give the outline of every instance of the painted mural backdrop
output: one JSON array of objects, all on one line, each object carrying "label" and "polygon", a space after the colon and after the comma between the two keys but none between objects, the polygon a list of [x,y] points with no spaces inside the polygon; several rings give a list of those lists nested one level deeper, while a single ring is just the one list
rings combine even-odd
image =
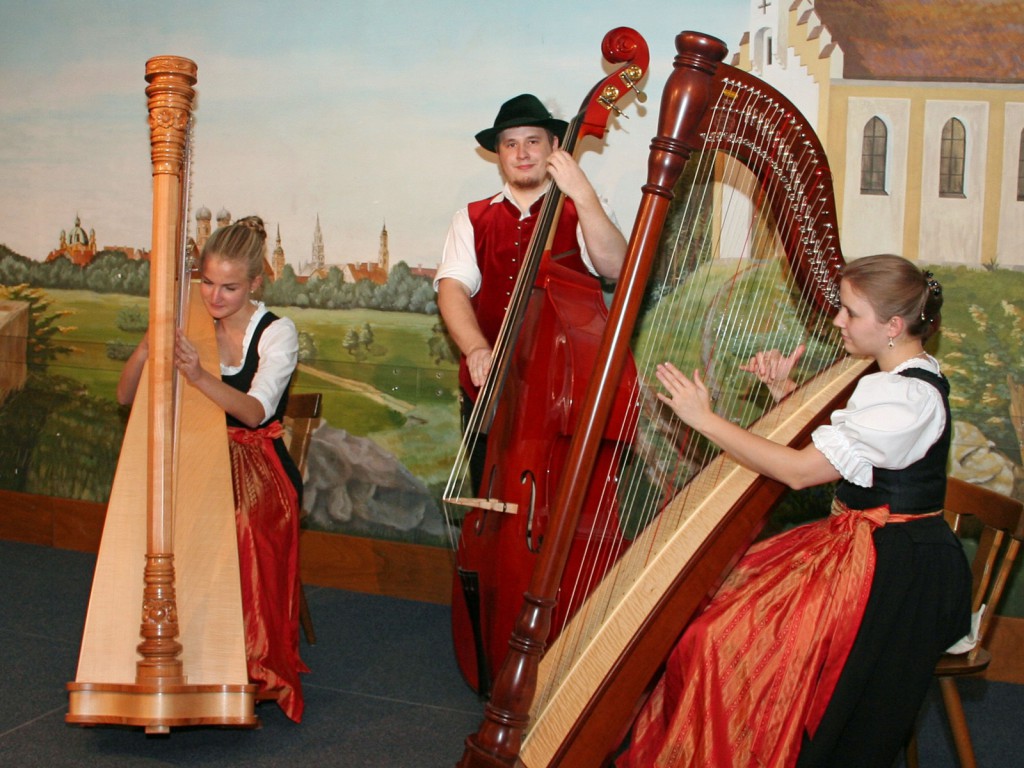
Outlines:
[{"label": "painted mural backdrop", "polygon": [[[199,62],[192,230],[258,212],[269,225],[268,258],[275,273],[265,301],[300,328],[300,363],[294,389],[324,393],[324,423],[311,444],[305,525],[319,529],[439,545],[448,544],[438,500],[458,442],[456,357],[439,321],[431,280],[452,211],[499,188],[496,166],[476,149],[471,135],[490,124],[500,102],[522,91],[535,91],[558,116],[568,116],[604,72],[598,46],[606,30],[623,24],[637,28],[651,43],[650,100],[631,104],[601,145],[589,146],[581,161],[628,231],[636,209],[661,88],[672,61],[674,31],[699,28],[737,45],[751,4],[738,0],[714,4],[660,0],[623,12],[612,2],[595,2],[584,20],[539,2],[528,2],[511,29],[497,4],[384,2],[359,12],[297,1],[284,14],[233,2],[175,4],[174,11],[150,2],[84,11],[71,2],[14,3],[0,32],[0,127],[0,436],[0,489],[102,502],[107,498],[127,415],[112,396],[122,363],[146,329],[150,166],[142,76],[145,59],[166,52]],[[936,351],[953,383],[956,426],[953,473],[1020,496],[1024,361],[1024,273],[992,264],[981,270],[939,264],[931,267],[947,290],[944,332]]]},{"label": "painted mural backdrop", "polygon": [[[368,9],[298,1],[281,10],[240,2],[111,5],[45,1],[6,5],[0,39],[0,92],[4,106],[0,147],[0,338],[19,340],[5,345],[0,410],[0,488],[101,502],[107,498],[127,415],[113,400],[121,364],[146,330],[151,179],[143,76],[145,60],[160,53],[187,56],[198,64],[190,229],[199,240],[209,228],[254,212],[264,217],[270,236],[267,255],[275,276],[264,297],[275,311],[293,318],[301,333],[300,367],[293,388],[324,393],[324,422],[310,447],[306,526],[439,545],[448,543],[437,502],[458,444],[455,359],[438,317],[431,281],[451,214],[467,202],[497,191],[500,183],[495,164],[477,149],[472,135],[491,124],[501,102],[525,90],[538,94],[556,114],[569,116],[606,72],[599,47],[606,31],[630,25],[649,37],[664,80],[674,51],[661,20],[674,16],[673,26],[705,26],[738,40],[745,1],[681,13],[677,3],[654,2],[624,14],[614,2],[594,2],[585,20],[538,2],[528,2],[508,27],[497,3],[384,1]],[[652,121],[650,108],[640,105],[616,124],[604,145],[592,141],[582,161],[627,226],[637,202]]]}]

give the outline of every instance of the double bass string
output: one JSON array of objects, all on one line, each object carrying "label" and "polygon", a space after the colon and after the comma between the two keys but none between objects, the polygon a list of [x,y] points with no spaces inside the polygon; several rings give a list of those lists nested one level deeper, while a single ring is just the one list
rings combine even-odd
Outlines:
[{"label": "double bass string", "polygon": [[[466,425],[442,499],[450,545],[454,552],[457,548],[458,523],[451,508],[472,500],[479,494],[488,500],[488,478],[483,478],[484,488],[466,488],[471,481],[469,463],[479,444],[489,430],[512,360],[526,308],[531,296],[546,244],[540,240],[550,231],[561,209],[561,193],[553,181],[549,181],[545,196],[524,261],[517,276],[507,310],[502,322],[492,353],[492,364],[487,378],[479,391]],[[579,113],[569,122],[560,146],[571,154],[575,150],[583,113]]]}]

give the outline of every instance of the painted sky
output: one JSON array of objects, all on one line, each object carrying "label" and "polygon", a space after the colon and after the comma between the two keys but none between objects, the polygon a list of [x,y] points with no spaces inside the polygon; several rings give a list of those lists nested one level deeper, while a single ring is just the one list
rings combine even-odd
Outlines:
[{"label": "painted sky", "polygon": [[631,4],[601,0],[556,4],[531,0],[503,4],[489,0],[379,0],[373,3],[276,2],[111,0],[5,0],[0,17],[0,242],[30,258],[43,259],[79,215],[86,229],[94,228],[100,245],[150,246],[151,172],[144,75],[146,59],[167,53],[192,58],[199,66],[191,206],[263,216],[272,234],[279,227],[287,261],[297,268],[310,258],[314,224],[319,215],[329,264],[376,259],[381,225],[388,227],[392,260],[419,266],[436,266],[451,214],[466,203],[497,191],[500,183],[495,164],[477,147],[472,135],[491,124],[501,102],[524,91],[536,93],[559,118],[571,117],[592,87],[610,72],[599,51],[604,33],[617,26],[631,26],[645,37],[652,52],[646,104],[630,103],[626,119],[616,119],[602,146],[590,142],[580,161],[628,234],[639,201],[648,145],[655,132],[661,88],[671,68],[676,33],[689,28],[719,37],[735,50],[749,19],[750,0],[652,0]]}]

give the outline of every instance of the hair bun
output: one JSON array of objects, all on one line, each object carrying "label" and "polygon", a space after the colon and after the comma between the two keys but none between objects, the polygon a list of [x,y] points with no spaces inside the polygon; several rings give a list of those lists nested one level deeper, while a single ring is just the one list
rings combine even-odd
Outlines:
[{"label": "hair bun", "polygon": [[263,242],[266,240],[266,233],[263,220],[258,216],[252,215],[240,219],[235,222],[238,225],[243,226],[255,232]]}]

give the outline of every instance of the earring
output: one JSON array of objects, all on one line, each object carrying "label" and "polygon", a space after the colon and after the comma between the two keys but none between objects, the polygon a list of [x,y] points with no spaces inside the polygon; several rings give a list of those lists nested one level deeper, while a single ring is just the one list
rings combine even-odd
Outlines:
[{"label": "earring", "polygon": [[894,342],[893,337],[888,337],[888,346],[891,350],[894,346]]}]

